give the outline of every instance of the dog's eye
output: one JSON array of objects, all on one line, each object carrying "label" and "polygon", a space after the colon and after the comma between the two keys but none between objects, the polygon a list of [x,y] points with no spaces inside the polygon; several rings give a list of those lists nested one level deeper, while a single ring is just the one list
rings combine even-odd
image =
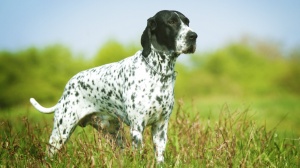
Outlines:
[{"label": "dog's eye", "polygon": [[177,22],[177,20],[171,19],[173,20],[169,20],[168,23],[172,25],[176,24]]}]

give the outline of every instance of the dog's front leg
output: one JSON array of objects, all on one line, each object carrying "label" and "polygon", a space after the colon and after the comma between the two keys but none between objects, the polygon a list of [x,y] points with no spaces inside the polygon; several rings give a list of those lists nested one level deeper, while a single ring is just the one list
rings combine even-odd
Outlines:
[{"label": "dog's front leg", "polygon": [[163,155],[166,147],[167,139],[167,135],[168,119],[167,119],[163,121],[160,121],[152,125],[152,136],[154,145],[154,149],[156,158],[156,161],[159,163],[164,162],[164,157]]},{"label": "dog's front leg", "polygon": [[144,127],[138,124],[134,124],[132,127],[131,125],[130,132],[132,140],[132,144],[134,149],[138,149],[138,148],[142,147],[143,135],[142,136],[144,128]]}]

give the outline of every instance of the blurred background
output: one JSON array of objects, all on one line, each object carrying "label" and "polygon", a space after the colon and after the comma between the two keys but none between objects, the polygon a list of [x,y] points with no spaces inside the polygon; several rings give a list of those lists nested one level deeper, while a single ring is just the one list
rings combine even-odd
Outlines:
[{"label": "blurred background", "polygon": [[204,118],[216,118],[225,104],[233,111],[241,109],[250,109],[255,119],[262,124],[266,124],[268,129],[276,128],[281,133],[291,136],[300,136],[300,6],[300,1],[292,0],[283,1],[255,0],[244,2],[236,0],[230,0],[225,2],[209,1],[160,1],[156,0],[148,1],[70,1],[40,1],[36,0],[22,1],[12,0],[0,2],[0,114],[14,111],[9,109],[29,107],[29,97],[35,97],[39,102],[53,105],[60,97],[66,83],[71,77],[80,71],[89,68],[120,60],[133,54],[140,49],[140,37],[146,26],[146,20],[160,10],[167,9],[180,11],[190,19],[190,26],[198,35],[196,53],[191,55],[181,55],[176,66],[178,73],[175,91],[176,99],[185,101],[187,106]]}]

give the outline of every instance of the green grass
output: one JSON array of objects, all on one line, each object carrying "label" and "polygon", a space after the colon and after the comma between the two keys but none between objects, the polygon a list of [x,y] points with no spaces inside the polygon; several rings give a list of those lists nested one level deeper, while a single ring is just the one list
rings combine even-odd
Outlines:
[{"label": "green grass", "polygon": [[186,100],[186,107],[189,111],[193,111],[194,114],[198,114],[205,119],[218,120],[220,113],[225,106],[230,111],[235,111],[241,109],[245,110],[248,109],[249,117],[256,122],[261,125],[265,125],[268,130],[276,129],[277,133],[288,136],[295,137],[300,136],[300,98],[296,96],[281,96],[267,97],[253,97],[241,98],[213,96],[211,97],[199,97],[190,101]]},{"label": "green grass", "polygon": [[[178,101],[171,118],[169,126],[168,138],[168,142],[165,155],[165,162],[162,167],[300,167],[300,140],[296,130],[286,134],[282,131],[278,133],[277,129],[290,117],[286,117],[280,122],[281,115],[274,112],[274,118],[279,117],[277,127],[267,128],[267,122],[261,122],[266,115],[274,110],[271,108],[269,112],[266,107],[275,100],[266,100],[253,103],[253,107],[245,105],[241,105],[235,100],[231,100],[227,99],[224,104],[217,104],[218,100],[206,99],[207,104],[201,103],[197,100],[185,103],[182,100]],[[29,106],[26,108],[18,108],[9,110],[1,111],[0,122],[0,144],[0,167],[119,167],[156,167],[149,127],[144,133],[144,147],[141,153],[133,150],[132,149],[127,125],[125,128],[125,149],[122,151],[107,137],[100,134],[90,127],[82,128],[78,127],[65,146],[52,160],[46,159],[44,151],[46,147],[52,128],[53,115],[47,115],[39,113]],[[274,107],[289,108],[295,104],[291,101],[278,100]],[[214,101],[217,106],[212,106]]]}]

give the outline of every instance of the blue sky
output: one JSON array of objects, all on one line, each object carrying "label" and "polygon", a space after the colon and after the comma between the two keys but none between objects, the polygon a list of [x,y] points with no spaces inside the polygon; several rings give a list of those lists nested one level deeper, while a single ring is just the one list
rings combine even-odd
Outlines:
[{"label": "blue sky", "polygon": [[68,0],[63,1],[59,0],[44,1],[40,0],[28,0],[24,1],[11,0],[0,2],[0,50],[11,50],[24,49],[31,46],[43,47],[47,45],[59,43],[68,46],[76,53],[80,53],[89,56],[93,56],[101,46],[104,43],[109,39],[115,39],[123,43],[134,43],[139,44],[140,37],[146,25],[146,20],[160,10],[167,9],[178,10],[187,16],[191,20],[190,27],[198,33],[197,50],[201,52],[218,48],[231,41],[237,40],[244,35],[250,35],[258,38],[276,41],[281,43],[284,48],[292,48],[300,45],[300,0],[253,0],[249,1],[235,0],[219,1],[215,0],[205,1],[201,0],[195,1],[188,0],[182,1],[177,0],[173,1],[160,1],[156,0],[148,1],[119,1],[113,0],[109,1],[91,0]]}]

